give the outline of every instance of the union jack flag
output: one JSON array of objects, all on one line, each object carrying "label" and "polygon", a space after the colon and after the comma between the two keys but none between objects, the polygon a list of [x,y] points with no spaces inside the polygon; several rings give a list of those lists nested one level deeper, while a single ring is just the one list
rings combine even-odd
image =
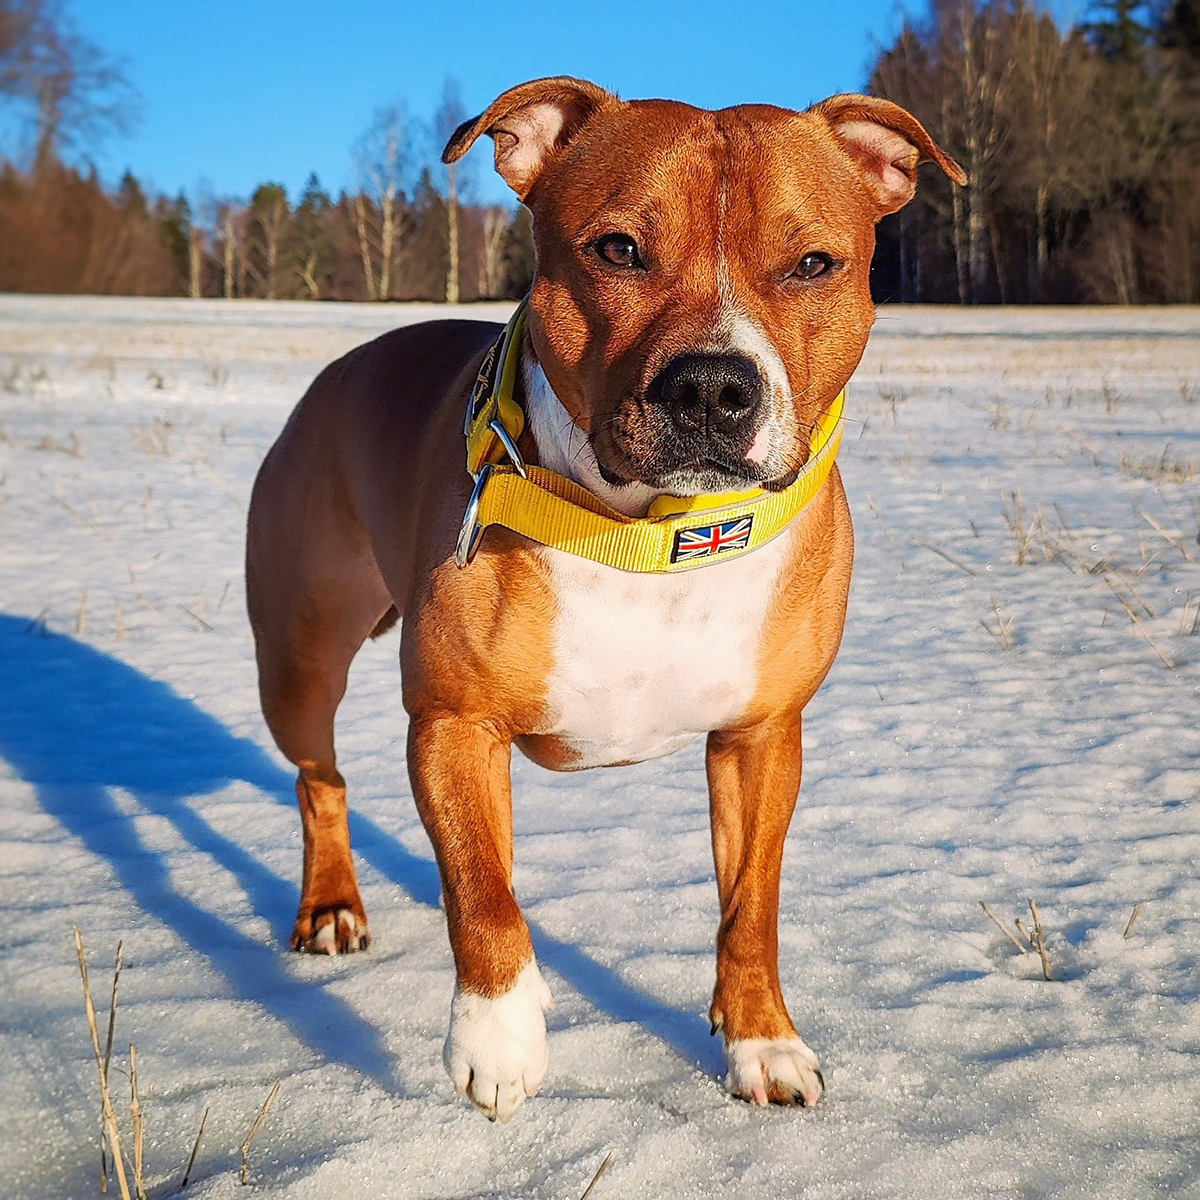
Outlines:
[{"label": "union jack flag", "polygon": [[681,562],[714,556],[727,551],[744,549],[748,546],[753,520],[753,514],[724,522],[681,530],[676,533],[671,562]]}]

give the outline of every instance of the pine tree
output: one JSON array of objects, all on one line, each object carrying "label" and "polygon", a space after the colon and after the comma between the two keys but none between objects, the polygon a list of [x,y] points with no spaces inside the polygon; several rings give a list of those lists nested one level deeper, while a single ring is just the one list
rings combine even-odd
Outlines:
[{"label": "pine tree", "polygon": [[1144,0],[1094,0],[1090,7],[1096,18],[1080,26],[1098,51],[1111,61],[1129,63],[1141,62],[1147,46],[1155,33],[1149,24],[1138,19],[1137,13],[1146,14],[1147,6]]}]

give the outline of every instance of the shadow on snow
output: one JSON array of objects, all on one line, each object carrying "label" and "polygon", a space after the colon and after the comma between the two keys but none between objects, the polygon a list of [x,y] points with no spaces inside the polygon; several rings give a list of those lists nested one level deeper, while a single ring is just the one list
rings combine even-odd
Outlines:
[{"label": "shadow on snow", "polygon": [[[259,1004],[322,1057],[348,1064],[392,1092],[395,1078],[380,1031],[317,982],[296,980],[287,971],[278,947],[260,944],[175,889],[164,854],[145,845],[131,817],[119,809],[109,789],[124,789],[135,796],[143,810],[167,819],[183,839],[234,874],[254,907],[286,945],[297,898],[296,888],[202,818],[187,802],[241,779],[290,807],[294,805],[293,780],[256,743],[234,736],[224,725],[166,685],[70,637],[48,633],[27,618],[0,613],[0,755],[37,790],[42,807],[111,867],[139,907],[171,928],[225,977],[236,996]],[[719,1072],[722,1058],[702,1018],[675,1009],[633,988],[577,948],[532,927],[538,957],[596,1006],[618,1021],[636,1021],[708,1075]],[[438,906],[441,888],[434,863],[411,852],[371,820],[352,812],[351,827],[356,853],[421,904]]]}]

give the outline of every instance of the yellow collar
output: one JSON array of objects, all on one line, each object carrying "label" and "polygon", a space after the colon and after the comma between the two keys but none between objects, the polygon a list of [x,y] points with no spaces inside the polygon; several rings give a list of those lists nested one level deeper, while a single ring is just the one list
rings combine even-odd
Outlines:
[{"label": "yellow collar", "polygon": [[815,425],[811,456],[795,481],[782,491],[753,490],[685,497],[661,496],[655,499],[646,518],[630,518],[614,510],[567,477],[523,462],[516,445],[526,425],[525,413],[515,396],[528,301],[522,301],[499,339],[487,353],[467,406],[465,429],[468,471],[476,481],[457,542],[456,563],[461,569],[472,560],[488,525],[499,524],[539,543],[627,571],[664,573],[686,570],[746,554],[783,532],[820,490],[832,468],[840,444],[846,393],[842,391]]}]

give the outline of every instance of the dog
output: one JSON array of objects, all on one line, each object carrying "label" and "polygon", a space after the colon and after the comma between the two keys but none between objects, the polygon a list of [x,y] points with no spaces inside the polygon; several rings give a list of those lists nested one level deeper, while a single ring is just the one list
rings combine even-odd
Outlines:
[{"label": "dog", "polygon": [[801,712],[832,666],[844,626],[854,549],[850,512],[834,459],[844,390],[863,353],[874,316],[868,281],[877,221],[913,198],[919,161],[931,160],[960,185],[966,177],[910,113],[883,99],[840,94],[801,112],[755,104],[712,112],[665,100],[625,101],[585,80],[558,76],[513,87],[452,135],[443,158],[455,162],[485,133],[494,139],[495,168],[532,213],[537,262],[528,301],[504,332],[492,323],[445,319],[398,329],[354,350],[318,375],[261,465],[249,508],[246,579],[264,717],[281,752],[295,765],[304,843],[302,892],[292,942],[297,949],[332,954],[365,949],[370,939],[350,846],[345,782],[335,766],[334,720],[352,658],[364,642],[402,619],[400,655],[412,794],[436,855],[457,976],[443,1060],[455,1087],[491,1118],[505,1120],[539,1087],[549,1064],[544,1010],[551,1004],[512,885],[511,749],[557,771],[630,763],[670,753],[705,734],[719,912],[712,1028],[724,1034],[730,1092],[756,1104],[816,1104],[824,1087],[817,1060],[791,1022],[778,979],[777,918],[782,849],[801,782]]}]

